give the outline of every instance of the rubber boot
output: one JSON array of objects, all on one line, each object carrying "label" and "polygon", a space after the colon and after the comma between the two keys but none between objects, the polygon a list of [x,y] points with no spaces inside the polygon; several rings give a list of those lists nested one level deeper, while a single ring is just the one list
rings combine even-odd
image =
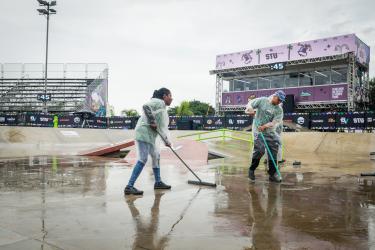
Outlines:
[{"label": "rubber boot", "polygon": [[252,159],[252,161],[251,165],[249,169],[249,176],[248,174],[249,179],[254,180],[255,180],[255,175],[254,173],[259,164],[260,160],[261,159]]},{"label": "rubber boot", "polygon": [[153,168],[154,175],[155,179],[154,189],[171,189],[171,186],[166,184],[161,181],[160,172],[160,168]]}]

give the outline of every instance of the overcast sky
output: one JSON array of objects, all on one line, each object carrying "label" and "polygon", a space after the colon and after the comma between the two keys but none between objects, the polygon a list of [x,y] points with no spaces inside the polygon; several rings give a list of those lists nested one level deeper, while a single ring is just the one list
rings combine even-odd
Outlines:
[{"label": "overcast sky", "polygon": [[[173,107],[183,100],[196,99],[214,104],[215,94],[215,77],[208,74],[210,70],[215,68],[215,54],[239,51],[345,34],[354,33],[374,50],[375,46],[375,0],[369,0],[241,0],[222,1],[218,0],[58,0],[56,8],[59,13],[51,18],[49,63],[92,63],[103,62],[109,64],[109,103],[114,106],[117,114],[124,108],[134,108],[140,110],[142,103],[149,99],[154,89],[164,86],[171,89],[174,97]],[[0,62],[5,63],[20,62],[27,63],[44,61],[45,39],[45,19],[37,14],[38,5],[36,0],[0,0]],[[370,65],[370,76],[375,77],[375,55],[373,50]]]}]

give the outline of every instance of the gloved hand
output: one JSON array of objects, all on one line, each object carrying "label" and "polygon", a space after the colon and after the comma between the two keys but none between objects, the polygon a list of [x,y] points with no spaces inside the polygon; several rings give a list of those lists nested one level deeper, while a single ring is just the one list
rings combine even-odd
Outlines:
[{"label": "gloved hand", "polygon": [[157,124],[155,123],[151,123],[150,126],[152,129],[156,131],[157,129]]},{"label": "gloved hand", "polygon": [[258,129],[261,133],[262,132],[268,127],[264,125],[260,126],[259,125]]}]

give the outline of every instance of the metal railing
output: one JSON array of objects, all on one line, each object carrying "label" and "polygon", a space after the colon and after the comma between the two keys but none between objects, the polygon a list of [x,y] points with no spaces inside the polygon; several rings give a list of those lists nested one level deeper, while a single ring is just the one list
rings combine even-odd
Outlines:
[{"label": "metal railing", "polygon": [[[108,69],[108,65],[105,63],[48,63],[48,78],[51,79],[94,79],[98,77],[104,70]],[[43,79],[44,77],[45,65],[42,63],[0,63],[0,79]]]},{"label": "metal railing", "polygon": [[251,132],[237,131],[224,128],[220,129],[208,131],[204,131],[187,134],[176,137],[178,138],[195,137],[194,140],[199,141],[201,141],[213,139],[222,139],[223,143],[226,139],[230,139],[248,142],[251,148],[253,144],[253,135]]}]

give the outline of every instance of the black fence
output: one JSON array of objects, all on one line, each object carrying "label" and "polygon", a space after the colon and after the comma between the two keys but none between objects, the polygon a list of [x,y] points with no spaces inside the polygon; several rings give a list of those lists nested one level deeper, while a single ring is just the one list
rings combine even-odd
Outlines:
[{"label": "black fence", "polygon": [[[0,126],[21,126],[44,127],[78,128],[119,129],[134,129],[139,117],[97,117],[86,119],[80,115],[59,116],[55,115],[33,114],[0,114]],[[329,131],[346,130],[375,130],[375,112],[370,111],[366,112],[349,112],[327,113],[290,113],[284,115],[284,120],[293,122],[309,129]],[[169,125],[170,129],[189,130],[211,130],[223,128],[227,128],[235,130],[241,130],[248,128],[252,125],[252,117],[243,115],[235,116],[171,116]]]}]

